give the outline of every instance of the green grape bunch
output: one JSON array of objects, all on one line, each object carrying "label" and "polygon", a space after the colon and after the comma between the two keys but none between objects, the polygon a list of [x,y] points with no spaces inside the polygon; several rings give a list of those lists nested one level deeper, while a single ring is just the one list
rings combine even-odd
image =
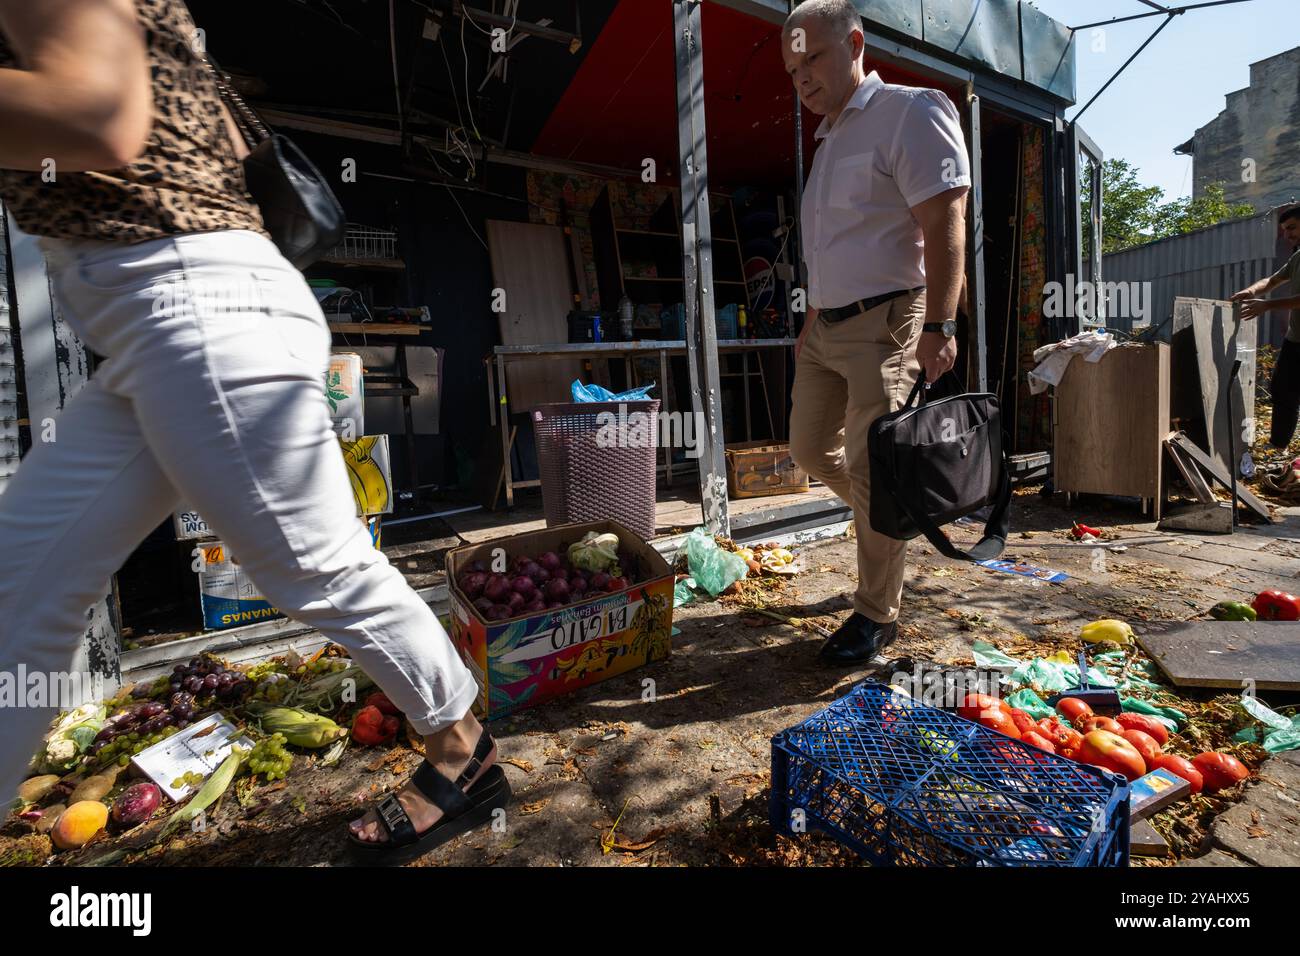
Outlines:
[{"label": "green grape bunch", "polygon": [[248,758],[247,765],[254,774],[264,774],[268,781],[281,780],[286,777],[292,764],[293,755],[285,749],[286,739],[283,734],[277,733],[254,744]]}]

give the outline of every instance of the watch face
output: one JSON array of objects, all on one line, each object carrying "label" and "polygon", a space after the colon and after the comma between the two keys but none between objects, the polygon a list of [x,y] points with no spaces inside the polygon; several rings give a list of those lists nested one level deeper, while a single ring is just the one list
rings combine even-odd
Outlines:
[{"label": "watch face", "polygon": [[957,331],[957,323],[953,320],[946,320],[942,325],[942,334],[948,337],[954,337]]}]

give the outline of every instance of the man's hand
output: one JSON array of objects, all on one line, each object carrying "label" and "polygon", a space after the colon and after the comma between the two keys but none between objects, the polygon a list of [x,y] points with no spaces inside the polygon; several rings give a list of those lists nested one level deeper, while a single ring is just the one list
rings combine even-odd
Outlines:
[{"label": "man's hand", "polygon": [[922,332],[917,347],[917,357],[925,372],[927,382],[933,384],[942,375],[954,366],[957,353],[956,337],[948,337],[938,332]]},{"label": "man's hand", "polygon": [[1270,301],[1258,298],[1245,298],[1239,299],[1235,295],[1231,301],[1241,302],[1241,318],[1247,320],[1258,318],[1270,311]]}]

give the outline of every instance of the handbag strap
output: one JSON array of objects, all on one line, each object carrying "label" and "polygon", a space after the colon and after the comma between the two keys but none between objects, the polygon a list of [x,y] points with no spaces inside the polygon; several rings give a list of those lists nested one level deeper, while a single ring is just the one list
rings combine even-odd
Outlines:
[{"label": "handbag strap", "polygon": [[231,85],[229,75],[222,71],[211,57],[205,54],[205,62],[215,81],[220,97],[229,109],[250,150],[273,135],[257,114]]}]

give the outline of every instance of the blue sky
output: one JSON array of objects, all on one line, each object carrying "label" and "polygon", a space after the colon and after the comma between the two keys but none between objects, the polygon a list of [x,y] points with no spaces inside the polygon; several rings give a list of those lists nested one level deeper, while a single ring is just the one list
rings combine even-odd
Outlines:
[{"label": "blue sky", "polygon": [[[1166,190],[1166,200],[1190,194],[1192,158],[1171,152],[1224,109],[1226,94],[1249,85],[1249,64],[1300,45],[1300,2],[1296,0],[1251,0],[1241,3],[1190,11],[1174,19],[1079,120],[1107,157],[1123,158],[1139,168],[1140,181]],[[1161,15],[1104,27],[1104,52],[1092,52],[1092,30],[1081,31],[1076,38],[1077,105],[1066,113],[1071,118],[1165,18]],[[1034,6],[1065,25],[1075,26],[1137,13],[1149,9],[1137,0],[1032,0]],[[1168,6],[1197,0],[1156,0]]]}]

